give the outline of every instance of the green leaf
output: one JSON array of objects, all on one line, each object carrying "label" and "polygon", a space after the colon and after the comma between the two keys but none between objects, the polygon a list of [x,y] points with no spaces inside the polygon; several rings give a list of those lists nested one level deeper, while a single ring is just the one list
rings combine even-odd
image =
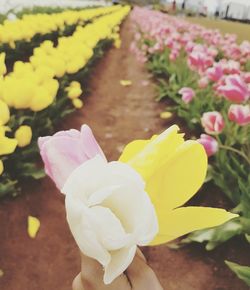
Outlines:
[{"label": "green leaf", "polygon": [[239,218],[236,218],[220,226],[213,228],[197,231],[188,235],[188,237],[182,240],[181,243],[188,244],[186,243],[196,242],[200,243],[207,242],[206,248],[208,251],[212,250],[218,246],[219,245],[227,241],[236,235],[240,235],[242,232],[242,225]]},{"label": "green leaf", "polygon": [[40,179],[44,177],[46,175],[43,169],[36,166],[36,164],[32,163],[24,163],[22,166],[21,171],[22,169],[22,173],[21,175],[25,177],[31,177],[35,179]]},{"label": "green leaf", "polygon": [[1,182],[0,185],[0,197],[3,197],[9,194],[13,196],[16,196],[19,192],[20,189],[15,185],[17,185],[17,181],[15,180],[16,181],[10,180],[6,180],[8,181]]},{"label": "green leaf", "polygon": [[248,242],[249,244],[250,242],[250,235],[246,234],[245,233],[245,237]]},{"label": "green leaf", "polygon": [[243,280],[249,287],[250,285],[250,267],[246,266],[239,265],[239,264],[228,261],[225,261],[226,265],[237,275],[239,279]]}]

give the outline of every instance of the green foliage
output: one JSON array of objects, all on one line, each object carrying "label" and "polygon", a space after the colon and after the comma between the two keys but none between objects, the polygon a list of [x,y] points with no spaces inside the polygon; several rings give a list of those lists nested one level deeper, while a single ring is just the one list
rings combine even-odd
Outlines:
[{"label": "green foliage", "polygon": [[215,228],[213,228],[197,231],[188,235],[187,238],[183,239],[180,244],[180,245],[187,244],[194,242],[202,243],[206,243],[206,250],[210,251],[235,236],[243,233],[243,228],[239,218],[236,218],[222,225]]},{"label": "green foliage", "polygon": [[239,264],[227,261],[225,261],[225,262],[230,269],[242,280],[249,286],[250,286],[250,267],[246,266],[239,265]]}]

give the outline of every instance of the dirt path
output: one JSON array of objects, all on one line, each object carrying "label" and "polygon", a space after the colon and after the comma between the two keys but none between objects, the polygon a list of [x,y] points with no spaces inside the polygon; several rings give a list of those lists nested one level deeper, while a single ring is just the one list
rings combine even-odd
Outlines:
[{"label": "dirt path", "polygon": [[[23,195],[15,200],[5,200],[0,203],[0,268],[5,272],[0,281],[0,289],[5,290],[69,290],[73,279],[79,270],[79,257],[77,248],[72,238],[65,220],[64,197],[58,193],[51,181],[47,178],[39,183],[27,184],[27,189]],[[144,87],[141,82],[149,78],[148,74],[136,61],[129,51],[129,45],[132,36],[130,20],[126,20],[122,29],[122,37],[123,43],[120,50],[111,49],[99,63],[96,68],[90,85],[92,94],[85,101],[85,105],[83,109],[72,116],[63,124],[63,128],[79,128],[82,123],[87,123],[92,127],[99,142],[110,160],[115,160],[119,155],[124,145],[135,138],[146,138],[170,125],[157,118],[163,106],[154,102],[154,88],[152,83]],[[159,276],[166,290],[243,290],[247,289],[223,264],[224,257],[234,258],[236,252],[230,247],[225,247],[211,255],[201,248],[192,246],[176,251],[171,250],[165,246],[145,250],[145,254]],[[35,240],[30,239],[26,232],[26,222],[28,214],[36,216],[41,220],[41,228]],[[129,87],[122,87],[119,82],[122,79],[129,79],[134,83]],[[243,246],[242,252],[246,251]]]}]

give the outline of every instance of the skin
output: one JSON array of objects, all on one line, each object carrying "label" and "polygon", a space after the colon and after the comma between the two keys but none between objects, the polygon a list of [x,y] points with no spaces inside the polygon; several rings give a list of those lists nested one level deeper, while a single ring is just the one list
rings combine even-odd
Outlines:
[{"label": "skin", "polygon": [[141,251],[138,249],[135,257],[133,261],[124,274],[115,279],[110,285],[105,285],[103,282],[103,270],[101,265],[96,261],[81,254],[81,271],[78,275],[74,280],[73,285],[73,290],[134,290],[163,290],[161,285],[153,270],[148,266],[145,258]]}]

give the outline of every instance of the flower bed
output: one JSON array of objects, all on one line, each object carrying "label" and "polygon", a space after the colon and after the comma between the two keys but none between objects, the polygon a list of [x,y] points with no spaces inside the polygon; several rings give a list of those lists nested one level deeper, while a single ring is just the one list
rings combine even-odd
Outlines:
[{"label": "flower bed", "polygon": [[[249,152],[250,148],[249,139],[250,108],[249,104],[250,90],[250,43],[245,41],[238,45],[236,41],[236,36],[228,34],[223,36],[218,30],[209,30],[197,25],[191,24],[179,18],[169,16],[165,14],[144,9],[136,8],[132,14],[135,25],[135,37],[130,49],[137,55],[138,60],[145,64],[155,77],[158,89],[158,100],[170,99],[172,106],[167,108],[167,111],[174,112],[185,121],[186,125],[204,147],[210,160],[210,169],[206,180],[212,180],[232,202],[233,212],[240,214],[239,217],[220,227],[191,234],[184,242],[194,241],[199,242],[207,242],[207,250],[212,249],[236,235],[244,234],[248,242],[250,231],[250,218],[249,167],[250,163]],[[164,112],[161,117],[170,117],[169,112]],[[236,272],[240,270],[230,264]]]},{"label": "flower bed", "polygon": [[21,19],[11,20],[5,20],[3,24],[0,27],[0,52],[6,52],[6,64],[8,68],[13,66],[13,63],[18,60],[26,60],[31,55],[34,48],[40,45],[44,40],[52,40],[56,46],[57,42],[57,38],[61,36],[69,36],[74,32],[77,25],[84,25],[103,15],[114,12],[118,7],[104,7],[102,8],[81,10],[79,11],[67,10],[60,13],[56,13],[48,14],[44,13],[24,15]]},{"label": "flower bed", "polygon": [[57,41],[58,45],[54,47],[53,42],[46,40],[36,49],[28,62],[16,61],[12,72],[6,75],[6,67],[4,63],[4,54],[1,54],[0,74],[1,78],[0,83],[0,133],[1,143],[0,150],[1,160],[0,164],[1,174],[0,196],[8,194],[16,195],[20,189],[19,181],[26,177],[40,178],[45,174],[36,166],[37,154],[37,137],[45,134],[52,133],[56,123],[76,108],[81,108],[83,104],[79,98],[82,94],[82,89],[79,80],[83,84],[95,60],[102,56],[104,48],[114,41],[114,45],[119,45],[119,26],[122,21],[129,11],[129,7],[104,8],[107,13],[85,26],[79,24],[71,37],[59,37]]}]

